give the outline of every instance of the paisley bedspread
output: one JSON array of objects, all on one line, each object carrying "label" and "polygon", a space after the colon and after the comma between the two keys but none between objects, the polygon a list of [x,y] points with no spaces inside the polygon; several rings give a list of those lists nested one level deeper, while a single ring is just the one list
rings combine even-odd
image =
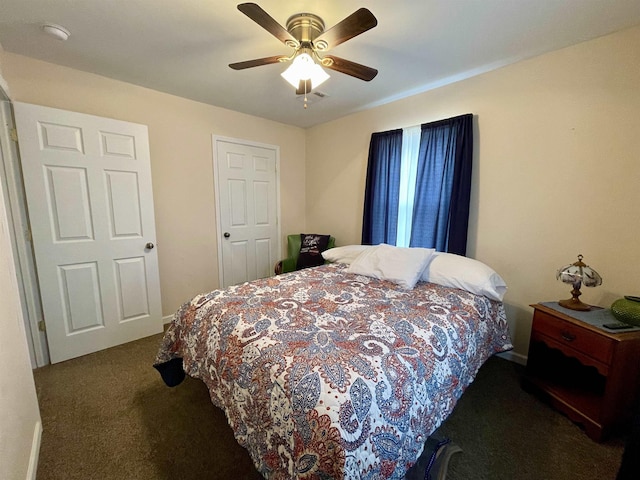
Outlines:
[{"label": "paisley bedspread", "polygon": [[402,479],[420,455],[426,438],[445,420],[486,359],[495,353],[512,349],[503,304],[457,289],[421,282],[410,292],[389,282],[342,272],[346,265],[330,264],[243,284],[197,296],[178,310],[166,334],[155,362],[157,366],[181,357],[185,373],[205,381],[213,403],[224,410],[238,442],[248,450],[258,470],[268,479]]}]

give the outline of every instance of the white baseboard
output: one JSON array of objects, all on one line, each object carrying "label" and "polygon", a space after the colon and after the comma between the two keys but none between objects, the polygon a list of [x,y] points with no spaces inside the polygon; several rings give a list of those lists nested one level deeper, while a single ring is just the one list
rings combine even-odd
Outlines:
[{"label": "white baseboard", "polygon": [[498,353],[497,356],[510,361],[517,363],[521,365],[526,366],[527,362],[527,356],[513,352],[514,351],[508,351],[506,352]]},{"label": "white baseboard", "polygon": [[36,480],[37,469],[43,428],[40,419],[35,423],[34,431],[31,452],[29,460],[29,464],[27,473],[26,480]]},{"label": "white baseboard", "polygon": [[162,317],[163,325],[169,324],[173,318],[173,315],[167,315],[167,316]]}]

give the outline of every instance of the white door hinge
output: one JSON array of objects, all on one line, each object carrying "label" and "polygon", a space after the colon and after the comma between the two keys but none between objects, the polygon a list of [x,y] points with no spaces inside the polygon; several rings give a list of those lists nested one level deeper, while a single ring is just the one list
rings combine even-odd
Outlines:
[{"label": "white door hinge", "polygon": [[18,141],[18,136],[17,131],[15,128],[11,128],[9,131],[9,135],[11,140],[17,143]]},{"label": "white door hinge", "polygon": [[44,332],[46,332],[46,327],[45,322],[44,320],[40,320],[38,323],[38,327],[39,331]]},{"label": "white door hinge", "polygon": [[32,241],[32,233],[30,228],[26,228],[28,229],[25,229],[25,237],[26,241],[31,243]]}]

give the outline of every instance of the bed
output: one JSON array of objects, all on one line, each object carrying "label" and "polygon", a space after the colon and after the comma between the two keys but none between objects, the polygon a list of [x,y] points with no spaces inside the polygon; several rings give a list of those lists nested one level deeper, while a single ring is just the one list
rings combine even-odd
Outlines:
[{"label": "bed", "polygon": [[410,290],[390,281],[351,273],[347,264],[334,263],[237,285],[197,296],[179,308],[166,332],[154,365],[168,385],[178,384],[185,374],[202,380],[208,388],[212,403],[223,410],[238,442],[247,449],[258,471],[268,479],[402,479],[420,455],[425,441],[451,413],[455,405],[487,357],[512,348],[503,303],[457,288],[420,281]]}]

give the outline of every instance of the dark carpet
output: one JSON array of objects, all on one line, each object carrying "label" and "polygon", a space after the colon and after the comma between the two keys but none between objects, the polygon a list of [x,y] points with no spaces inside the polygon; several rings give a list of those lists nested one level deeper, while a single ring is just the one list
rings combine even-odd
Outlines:
[{"label": "dark carpet", "polygon": [[[177,388],[167,388],[151,366],[161,337],[158,335],[58,364],[38,369],[34,372],[43,425],[43,432],[37,480],[67,480],[180,479],[185,480],[260,479],[246,451],[236,443],[223,412],[212,405],[203,382],[188,378]],[[450,417],[435,434],[441,438],[449,438],[463,450],[450,458],[447,480],[545,479],[549,480],[614,479],[622,456],[624,439],[620,437],[598,444],[589,439],[580,428],[520,388],[522,367],[494,356],[483,366],[474,382],[467,390]]]}]

